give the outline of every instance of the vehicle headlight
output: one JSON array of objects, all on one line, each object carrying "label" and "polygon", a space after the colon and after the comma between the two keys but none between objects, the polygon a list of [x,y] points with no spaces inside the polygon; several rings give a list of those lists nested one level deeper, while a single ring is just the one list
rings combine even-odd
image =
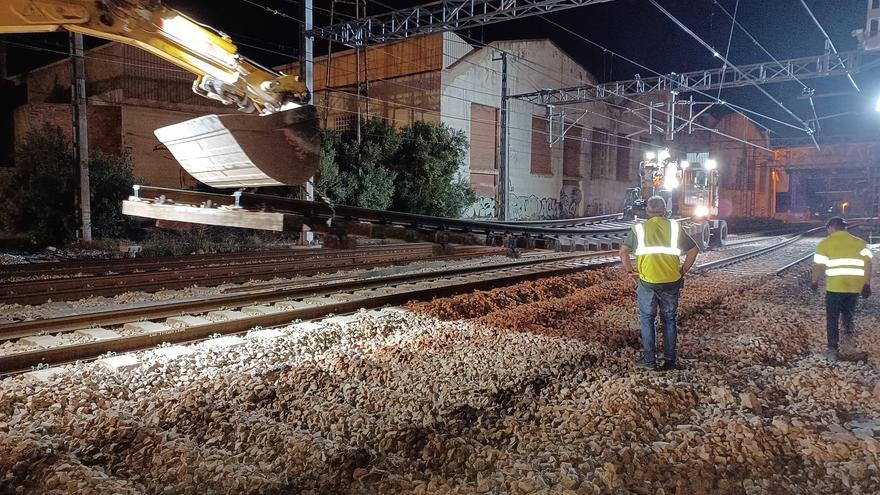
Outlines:
[{"label": "vehicle headlight", "polygon": [[707,217],[709,213],[709,210],[707,206],[703,205],[699,205],[694,208],[694,216],[698,218]]}]

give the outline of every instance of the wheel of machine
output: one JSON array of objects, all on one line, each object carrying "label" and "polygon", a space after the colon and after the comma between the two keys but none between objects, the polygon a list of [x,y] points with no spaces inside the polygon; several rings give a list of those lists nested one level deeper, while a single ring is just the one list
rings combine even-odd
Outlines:
[{"label": "wheel of machine", "polygon": [[697,246],[700,251],[704,251],[707,249],[710,238],[710,233],[709,224],[705,223],[692,223],[687,226],[686,231]]},{"label": "wheel of machine", "polygon": [[708,222],[703,222],[700,226],[700,234],[701,244],[699,247],[701,251],[707,249],[710,244],[711,236],[711,228]]},{"label": "wheel of machine", "polygon": [[728,228],[727,224],[725,220],[718,220],[715,227],[711,230],[711,236],[710,245],[713,247],[721,247],[725,245],[728,234]]}]

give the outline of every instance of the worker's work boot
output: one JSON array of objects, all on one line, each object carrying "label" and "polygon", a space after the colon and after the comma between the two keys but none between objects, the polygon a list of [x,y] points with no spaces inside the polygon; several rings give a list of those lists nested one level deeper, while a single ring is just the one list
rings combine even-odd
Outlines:
[{"label": "worker's work boot", "polygon": [[677,365],[676,361],[674,361],[664,360],[663,364],[658,368],[661,371],[670,371],[675,370],[677,369]]},{"label": "worker's work boot", "polygon": [[656,370],[657,368],[656,363],[652,363],[647,361],[643,358],[639,358],[635,363],[636,368],[646,370]]},{"label": "worker's work boot", "polygon": [[838,355],[838,351],[833,349],[827,349],[823,354],[823,355],[827,360],[831,362],[835,362],[838,361],[839,357]]}]

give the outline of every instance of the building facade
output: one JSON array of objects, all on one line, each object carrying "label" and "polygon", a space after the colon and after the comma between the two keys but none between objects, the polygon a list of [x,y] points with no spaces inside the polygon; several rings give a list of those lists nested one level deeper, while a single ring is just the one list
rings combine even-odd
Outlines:
[{"label": "building facade", "polygon": [[[459,172],[473,187],[479,199],[464,212],[468,218],[497,218],[498,211],[501,134],[500,117],[502,74],[501,52],[508,53],[508,94],[596,83],[594,76],[548,39],[499,41],[477,49],[455,33],[442,33],[368,48],[358,53],[348,50],[315,58],[313,93],[323,127],[343,132],[355,128],[358,118],[380,117],[400,128],[419,120],[443,124],[466,135],[470,147]],[[671,143],[650,132],[641,114],[644,104],[630,100],[604,101],[566,107],[565,133],[557,122],[552,131],[548,125],[547,108],[511,98],[509,108],[509,211],[511,219],[545,219],[621,212],[626,189],[637,185],[639,164],[646,150],[668,146],[673,153],[705,152],[713,154],[722,166],[723,216],[773,216],[771,194],[762,192],[770,177],[769,157],[738,141],[724,138],[710,132],[679,133]],[[153,136],[153,129],[227,108],[191,93],[192,75],[139,49],[112,43],[87,52],[86,64],[90,148],[109,152],[126,151],[131,154],[137,179],[149,184],[170,187],[191,187],[197,185]],[[13,78],[27,98],[14,112],[13,140],[20,140],[29,129],[48,121],[70,130],[70,62],[62,61]],[[699,122],[747,141],[766,142],[766,138],[752,124],[735,115],[716,120],[706,114]],[[285,73],[297,73],[298,65],[278,67]],[[668,98],[660,94],[651,103]]]}]

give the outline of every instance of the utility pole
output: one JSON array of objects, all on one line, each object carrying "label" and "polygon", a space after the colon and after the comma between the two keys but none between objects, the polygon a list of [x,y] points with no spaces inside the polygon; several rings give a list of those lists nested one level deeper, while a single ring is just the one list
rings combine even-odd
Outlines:
[{"label": "utility pole", "polygon": [[81,227],[81,238],[85,241],[92,240],[90,202],[89,164],[86,84],[84,62],[83,35],[79,33],[70,33],[70,45],[73,68],[72,101],[73,111],[73,136],[75,147],[75,155],[79,165],[80,187],[79,199]]},{"label": "utility pole", "polygon": [[[314,76],[313,72],[314,66],[314,37],[305,35],[313,29],[313,0],[303,0],[303,29],[301,38],[300,63],[300,73],[309,91],[309,104],[314,104]],[[305,200],[314,201],[315,197],[314,184],[315,179],[313,175],[306,183],[305,188]],[[315,235],[311,232],[307,232],[301,238],[301,242],[306,245],[311,244]],[[328,91],[329,85],[330,43],[328,40],[328,58],[326,62],[328,69],[327,75],[328,79],[327,86],[324,91]],[[329,109],[325,108],[325,115],[329,114]]]},{"label": "utility pole", "polygon": [[493,58],[493,61],[501,60],[502,64],[501,98],[500,119],[500,145],[499,168],[499,188],[496,194],[498,198],[499,207],[497,208],[500,219],[505,221],[509,219],[509,192],[510,188],[509,171],[509,146],[508,142],[509,124],[508,66],[508,53],[501,51],[499,57]]},{"label": "utility pole", "polygon": [[[360,144],[361,140],[361,74],[360,63],[361,43],[357,43],[355,46],[355,67],[356,75],[355,79],[356,93],[356,135],[357,143]],[[355,0],[355,20],[360,20],[360,0]]]}]

